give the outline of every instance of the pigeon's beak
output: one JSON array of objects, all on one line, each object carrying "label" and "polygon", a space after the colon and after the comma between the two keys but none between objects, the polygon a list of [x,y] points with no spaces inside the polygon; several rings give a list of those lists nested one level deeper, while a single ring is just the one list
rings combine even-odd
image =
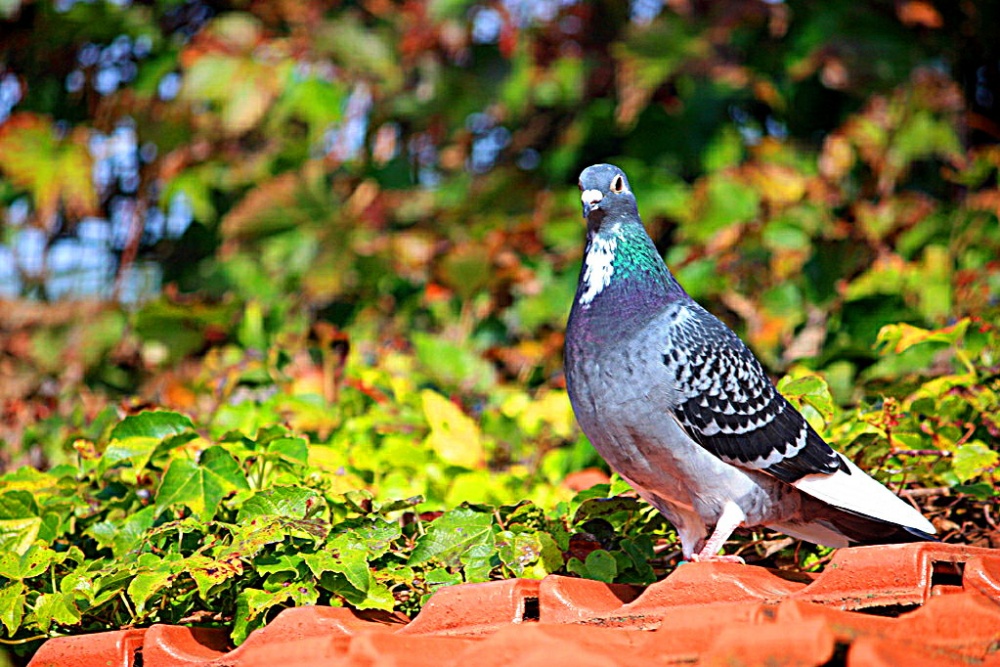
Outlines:
[{"label": "pigeon's beak", "polygon": [[597,209],[599,204],[603,200],[603,195],[601,191],[594,189],[582,191],[581,199],[583,206],[583,213],[585,217],[591,212]]}]

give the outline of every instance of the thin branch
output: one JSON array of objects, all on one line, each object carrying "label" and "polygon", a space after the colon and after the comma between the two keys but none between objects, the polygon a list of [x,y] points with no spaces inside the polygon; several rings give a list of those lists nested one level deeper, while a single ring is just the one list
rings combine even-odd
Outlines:
[{"label": "thin branch", "polygon": [[145,224],[145,215],[146,207],[142,200],[134,205],[131,215],[127,238],[121,256],[113,288],[112,298],[116,303],[120,299],[126,275],[136,259]]},{"label": "thin branch", "polygon": [[928,488],[906,489],[900,491],[899,495],[910,498],[915,498],[942,495],[950,496],[953,493],[951,487],[935,487],[933,488]]}]

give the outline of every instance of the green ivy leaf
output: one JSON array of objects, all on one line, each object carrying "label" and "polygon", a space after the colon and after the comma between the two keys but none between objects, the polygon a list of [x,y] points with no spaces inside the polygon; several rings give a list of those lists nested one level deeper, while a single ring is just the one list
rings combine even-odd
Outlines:
[{"label": "green ivy leaf", "polygon": [[25,553],[38,537],[42,527],[43,521],[40,516],[33,494],[25,490],[15,490],[0,494],[0,550],[5,551],[9,550],[19,553]]},{"label": "green ivy leaf", "polygon": [[23,580],[42,575],[58,557],[57,553],[47,547],[39,545],[33,545],[22,553],[12,552],[0,552],[0,576],[13,580]]},{"label": "green ivy leaf", "polygon": [[42,524],[42,519],[38,517],[28,517],[30,518],[0,519],[0,550],[23,554],[38,537]]},{"label": "green ivy leaf", "polygon": [[541,541],[537,533],[514,533],[510,531],[503,531],[496,536],[498,546],[497,553],[502,563],[517,577],[523,576],[525,569],[539,560],[542,549]]},{"label": "green ivy leaf", "polygon": [[460,584],[463,582],[461,574],[457,572],[452,572],[447,569],[442,567],[438,567],[427,571],[424,575],[424,582],[430,591],[421,596],[421,605],[425,604],[427,600],[438,588]]},{"label": "green ivy leaf", "polygon": [[262,550],[269,545],[281,542],[288,536],[289,530],[284,521],[278,518],[260,517],[238,525],[233,530],[233,543],[218,554],[219,558],[232,556],[244,558],[252,558]]},{"label": "green ivy leaf", "polygon": [[955,452],[952,463],[954,473],[963,484],[977,476],[997,466],[1000,456],[997,452],[992,450],[980,441],[962,444]]},{"label": "green ivy leaf", "polygon": [[615,497],[627,494],[635,493],[633,487],[624,479],[616,473],[612,475],[608,496],[611,497]]},{"label": "green ivy leaf", "polygon": [[980,500],[988,500],[994,497],[1000,496],[1000,490],[995,485],[985,482],[970,484],[961,484],[954,487],[955,492],[968,494],[973,496]]},{"label": "green ivy leaf", "polygon": [[63,625],[77,625],[81,619],[81,614],[72,596],[61,593],[40,594],[34,604],[33,616],[34,621],[42,632],[48,632],[53,622]]},{"label": "green ivy leaf", "polygon": [[95,587],[92,575],[88,570],[88,566],[84,565],[65,574],[59,582],[59,588],[60,592],[71,595],[76,599],[82,599],[92,606],[94,598]]},{"label": "green ivy leaf", "polygon": [[425,534],[420,536],[408,560],[408,564],[417,565],[433,560],[451,566],[459,565],[462,554],[474,547],[484,545],[494,548],[495,544],[493,529],[493,516],[489,513],[477,511],[471,508],[463,507],[448,512],[439,517],[429,525]]},{"label": "green ivy leaf", "polygon": [[303,519],[314,505],[322,500],[320,494],[311,489],[298,486],[277,486],[261,491],[257,491],[243,502],[237,515],[236,523],[243,523],[254,518],[269,516],[276,516]]},{"label": "green ivy leaf", "polygon": [[644,503],[636,498],[621,496],[605,498],[590,498],[581,503],[574,516],[573,521],[578,524],[596,518],[605,518],[609,520],[613,517],[625,518],[642,510]]},{"label": "green ivy leaf", "polygon": [[379,517],[376,517],[359,525],[351,527],[351,532],[363,542],[371,559],[377,558],[387,553],[394,541],[400,538],[402,533],[399,523]]},{"label": "green ivy leaf", "polygon": [[113,428],[110,437],[111,441],[101,457],[100,470],[106,471],[124,462],[130,463],[133,469],[133,475],[137,474],[147,466],[155,454],[162,449],[168,450],[186,443],[195,438],[194,427],[189,418],[178,413],[165,411],[146,411],[138,414],[128,416]]},{"label": "green ivy leaf", "polygon": [[107,521],[97,522],[84,533],[96,539],[100,547],[110,547],[115,557],[121,557],[143,543],[147,536],[147,532],[153,525],[160,507],[155,506],[149,506],[127,516],[121,522]]},{"label": "green ivy leaf", "polygon": [[252,630],[262,627],[266,622],[265,612],[273,607],[284,604],[294,593],[288,588],[273,592],[252,588],[248,588],[243,590],[237,598],[236,613],[231,637],[235,644],[240,645]]},{"label": "green ivy leaf", "polygon": [[631,560],[631,565],[636,574],[637,583],[653,583],[656,579],[656,575],[652,567],[649,563],[655,556],[653,541],[649,535],[644,534],[634,537],[623,538],[619,545]]},{"label": "green ivy leaf", "polygon": [[498,560],[495,545],[491,542],[472,546],[461,554],[460,558],[465,576],[465,581],[469,583],[489,581],[493,565],[493,560]]},{"label": "green ivy leaf", "polygon": [[25,586],[22,581],[14,581],[0,589],[0,620],[7,629],[8,636],[14,636],[24,617],[25,596],[24,598]]},{"label": "green ivy leaf", "polygon": [[159,505],[164,507],[176,504],[186,505],[203,521],[210,520],[216,513],[223,498],[231,492],[249,489],[249,485],[237,461],[222,446],[213,446],[203,452],[198,463],[185,459],[174,459],[170,464],[157,492],[156,500]]},{"label": "green ivy leaf", "polygon": [[137,437],[152,438],[161,441],[171,436],[179,435],[194,430],[194,425],[187,416],[175,412],[163,411],[145,411],[135,415],[131,415],[126,417],[111,430],[110,437],[111,441]]},{"label": "green ivy leaf", "polygon": [[618,565],[614,556],[606,550],[598,549],[588,554],[584,563],[573,557],[568,565],[568,569],[582,577],[607,583],[613,582],[618,572]]},{"label": "green ivy leaf", "polygon": [[795,406],[800,409],[805,405],[811,406],[821,415],[824,420],[828,420],[833,417],[835,410],[835,404],[828,385],[824,379],[818,375],[809,374],[796,377],[789,375],[782,377],[777,384],[777,390]]},{"label": "green ivy leaf", "polygon": [[354,605],[359,609],[378,609],[388,611],[392,611],[396,605],[396,601],[389,587],[384,584],[377,582],[372,582],[368,590],[364,599]]},{"label": "green ivy leaf", "polygon": [[306,466],[308,462],[308,455],[309,451],[308,444],[304,438],[300,437],[284,437],[272,441],[267,445],[266,454],[267,458],[287,464],[289,464],[294,468],[301,468]]},{"label": "green ivy leaf", "polygon": [[183,567],[178,570],[185,572],[195,581],[199,594],[204,601],[209,602],[211,589],[232,579],[243,575],[244,569],[242,560],[237,557],[230,557],[226,559],[216,559],[200,554],[194,554],[186,559]]},{"label": "green ivy leaf", "polygon": [[258,573],[268,575],[278,573],[282,573],[294,575],[299,575],[299,567],[302,562],[300,555],[283,554],[275,558],[268,558],[258,563],[255,568]]},{"label": "green ivy leaf", "polygon": [[[171,584],[174,576],[171,564],[166,562],[158,562],[153,565],[144,565],[145,569],[137,573],[129,584],[126,590],[128,597],[133,602],[135,614],[140,618],[145,615],[147,601],[158,592]],[[144,559],[151,556],[158,561],[159,559],[151,554],[144,554]]]},{"label": "green ivy leaf", "polygon": [[116,597],[125,590],[133,577],[131,569],[108,565],[99,573],[94,576],[94,592],[92,606],[99,606]]},{"label": "green ivy leaf", "polygon": [[341,534],[328,542],[327,547],[324,551],[304,556],[307,564],[318,579],[325,572],[332,571],[343,575],[350,584],[360,593],[367,593],[372,581],[371,575],[367,558],[368,553],[363,541],[356,536],[345,534]]}]

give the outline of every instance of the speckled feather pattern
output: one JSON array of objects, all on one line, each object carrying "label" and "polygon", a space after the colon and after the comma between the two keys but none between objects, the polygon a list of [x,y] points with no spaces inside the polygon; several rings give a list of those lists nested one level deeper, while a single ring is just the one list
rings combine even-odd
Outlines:
[{"label": "speckled feather pattern", "polygon": [[840,458],[776,390],[758,361],[735,334],[717,319],[693,301],[671,307],[662,327],[664,342],[662,361],[682,400],[672,409],[694,439],[707,449],[727,462],[755,469],[763,469],[784,481],[791,482],[805,475],[819,472],[832,473],[840,468]]}]

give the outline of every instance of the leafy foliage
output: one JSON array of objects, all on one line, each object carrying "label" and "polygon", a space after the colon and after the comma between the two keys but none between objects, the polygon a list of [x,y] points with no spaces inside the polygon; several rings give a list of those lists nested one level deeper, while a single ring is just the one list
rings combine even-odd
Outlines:
[{"label": "leafy foliage", "polygon": [[[76,442],[76,460],[43,472],[27,467],[3,476],[0,497],[5,516],[0,533],[0,597],[5,602],[1,623],[17,644],[69,632],[156,622],[225,623],[237,644],[281,607],[304,604],[350,604],[354,608],[415,611],[439,586],[514,576],[539,576],[564,570],[577,524],[588,525],[612,512],[591,510],[594,494],[565,503],[552,519],[530,500],[496,508],[465,503],[446,512],[418,512],[421,497],[383,502],[364,490],[340,492],[334,479],[309,463],[310,454],[331,450],[331,444],[315,444],[281,426],[260,428],[253,437],[231,431],[209,441],[197,434],[189,419],[177,413],[157,411],[128,416],[112,428],[106,440]],[[628,537],[628,530],[605,545],[622,544],[613,556],[602,548],[588,554],[585,576],[618,579],[592,563],[609,559],[636,581],[652,582],[650,536]],[[433,457],[433,445],[412,442],[410,446]],[[617,513],[636,508],[611,499]]]},{"label": "leafy foliage", "polygon": [[[575,427],[561,377],[562,329],[573,295],[583,243],[575,176],[586,164],[612,160],[628,171],[650,231],[685,288],[740,332],[825,437],[927,512],[946,538],[1000,547],[996,521],[1000,372],[1000,166],[995,3],[863,2],[561,3],[114,3],[0,2],[0,465],[0,629],[27,652],[43,637],[160,621],[228,625],[236,642],[283,606],[316,602],[415,612],[435,588],[452,583],[561,572],[607,581],[649,583],[679,559],[670,528],[615,478],[587,489],[600,460]],[[821,567],[828,552],[763,533],[730,544],[749,561],[782,567]]]}]

